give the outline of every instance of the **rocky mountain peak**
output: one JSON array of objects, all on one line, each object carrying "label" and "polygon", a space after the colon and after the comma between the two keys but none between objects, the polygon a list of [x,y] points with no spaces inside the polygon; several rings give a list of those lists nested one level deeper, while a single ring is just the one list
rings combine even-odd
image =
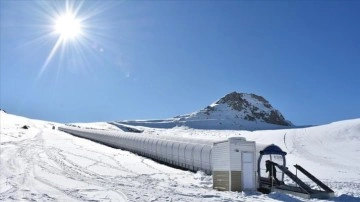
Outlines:
[{"label": "rocky mountain peak", "polygon": [[240,111],[248,107],[251,107],[252,103],[249,102],[249,97],[256,101],[257,102],[261,103],[267,108],[272,108],[272,107],[268,101],[264,98],[261,96],[256,95],[254,94],[250,94],[233,92],[228,94],[215,103],[218,104],[228,104],[232,109]]},{"label": "rocky mountain peak", "polygon": [[291,122],[286,120],[280,112],[272,107],[270,103],[263,97],[255,94],[240,93],[236,92],[233,92],[226,95],[217,101],[194,115],[198,117],[209,118],[215,117],[225,119],[243,119],[249,121],[263,122],[278,125],[286,126],[290,126],[293,124]]}]

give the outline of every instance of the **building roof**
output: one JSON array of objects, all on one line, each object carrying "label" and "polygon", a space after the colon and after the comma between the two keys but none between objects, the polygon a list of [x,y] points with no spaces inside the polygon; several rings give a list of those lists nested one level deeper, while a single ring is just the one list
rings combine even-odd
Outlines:
[{"label": "building roof", "polygon": [[261,155],[278,154],[279,155],[285,156],[287,153],[281,150],[281,148],[276,145],[272,144],[266,147],[262,150],[260,152]]}]

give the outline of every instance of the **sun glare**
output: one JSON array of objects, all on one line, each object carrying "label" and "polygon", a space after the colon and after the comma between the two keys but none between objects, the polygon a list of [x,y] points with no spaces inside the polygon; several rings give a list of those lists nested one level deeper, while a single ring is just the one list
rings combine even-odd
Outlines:
[{"label": "sun glare", "polygon": [[82,26],[80,20],[76,18],[73,14],[69,13],[64,14],[66,15],[61,16],[56,20],[55,25],[55,29],[56,33],[60,34],[61,38],[65,39],[63,40],[72,39],[78,37],[81,33],[81,28]]},{"label": "sun glare", "polygon": [[[103,52],[103,48],[99,45],[104,37],[104,33],[99,34],[100,29],[98,29],[100,21],[96,17],[112,7],[116,3],[111,3],[99,4],[94,1],[76,0],[65,0],[61,1],[40,1],[39,14],[44,14],[44,18],[47,18],[47,24],[43,25],[47,33],[35,40],[49,39],[51,38],[53,45],[48,54],[38,74],[37,79],[41,78],[45,71],[49,66],[68,67],[87,67],[88,57],[93,57],[102,52]],[[105,1],[109,3],[113,1]]]}]

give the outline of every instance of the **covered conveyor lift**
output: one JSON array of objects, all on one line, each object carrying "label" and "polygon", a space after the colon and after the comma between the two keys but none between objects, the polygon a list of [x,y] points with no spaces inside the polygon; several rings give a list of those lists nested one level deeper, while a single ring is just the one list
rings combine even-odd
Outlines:
[{"label": "covered conveyor lift", "polygon": [[[324,199],[329,198],[334,196],[334,191],[327,186],[302,167],[299,165],[294,165],[295,168],[306,176],[321,189],[313,189],[299,178],[298,178],[297,174],[293,174],[286,166],[286,161],[285,156],[287,153],[283,151],[277,146],[272,144],[268,146],[260,152],[260,155],[258,161],[258,169],[259,191],[266,193],[274,192],[274,191],[292,194],[298,196],[309,199],[310,198],[319,198]],[[284,183],[284,177],[285,175],[291,179],[296,185],[289,185]],[[266,165],[266,172],[264,175],[263,169],[261,169],[261,165]],[[279,170],[281,174],[277,179],[276,175],[277,170]],[[265,163],[261,160],[266,159]],[[266,176],[267,172],[269,176]]]}]

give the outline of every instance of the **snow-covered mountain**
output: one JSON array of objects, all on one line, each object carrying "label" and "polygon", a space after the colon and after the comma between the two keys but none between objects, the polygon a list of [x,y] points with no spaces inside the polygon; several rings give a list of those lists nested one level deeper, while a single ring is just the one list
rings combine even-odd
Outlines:
[{"label": "snow-covered mountain", "polygon": [[249,130],[272,129],[288,128],[294,126],[291,122],[285,119],[279,110],[275,109],[266,99],[259,95],[243,93],[233,92],[228,94],[201,110],[189,114],[177,116],[173,118],[164,120],[147,120],[125,121],[120,121],[114,124],[120,124],[151,127],[162,128],[170,128],[182,126],[197,129],[240,129]]},{"label": "snow-covered mountain", "polygon": [[292,126],[291,122],[286,120],[280,112],[272,107],[270,103],[266,99],[261,96],[253,94],[241,93],[233,92],[228,94],[212,104],[201,110],[188,115],[180,116],[179,117],[189,120],[213,119],[224,120],[234,120],[234,122],[238,119],[242,119],[247,121],[260,122],[271,124],[286,126]]}]

